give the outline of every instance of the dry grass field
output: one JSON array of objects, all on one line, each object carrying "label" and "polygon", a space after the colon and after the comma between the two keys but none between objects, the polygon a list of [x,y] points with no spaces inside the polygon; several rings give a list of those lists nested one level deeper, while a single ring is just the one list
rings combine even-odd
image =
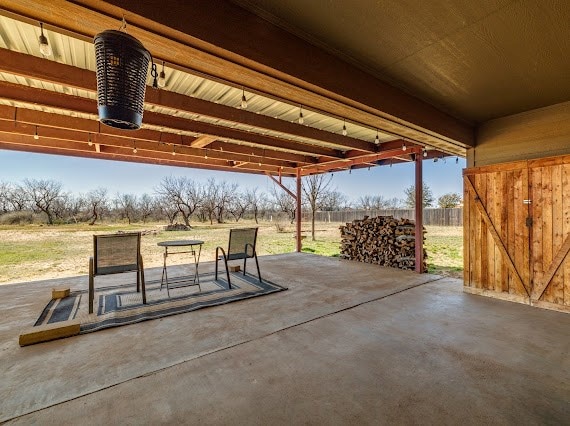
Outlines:
[{"label": "dry grass field", "polygon": [[[92,235],[122,231],[154,231],[142,237],[142,253],[146,268],[162,266],[162,248],[157,246],[158,241],[181,239],[200,239],[205,241],[202,252],[201,261],[214,261],[216,245],[227,246],[229,229],[233,227],[259,226],[258,247],[258,255],[275,254],[295,251],[294,225],[280,223],[278,228],[275,223],[266,222],[256,225],[252,222],[240,221],[239,224],[232,223],[222,224],[195,224],[191,231],[163,231],[164,224],[104,224],[89,226],[84,224],[74,225],[42,226],[38,225],[16,226],[0,226],[0,284],[38,280],[88,274],[88,258],[92,253]],[[458,227],[427,227],[426,246],[428,253],[429,272],[460,277],[462,269],[462,229]],[[303,224],[303,233],[308,236],[303,242],[303,251],[326,256],[338,256],[340,236],[339,223],[316,223],[316,241],[310,241],[309,224]],[[169,264],[188,263],[189,259],[182,255],[169,257]]]}]

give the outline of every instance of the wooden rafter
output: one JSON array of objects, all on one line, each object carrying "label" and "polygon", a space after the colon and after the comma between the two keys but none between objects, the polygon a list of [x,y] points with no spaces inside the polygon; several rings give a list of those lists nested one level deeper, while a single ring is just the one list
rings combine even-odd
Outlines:
[{"label": "wooden rafter", "polygon": [[[288,135],[321,141],[342,150],[355,149],[366,152],[372,152],[376,149],[373,143],[278,119],[249,111],[211,102],[165,90],[157,90],[148,88],[145,93],[145,103],[151,105],[203,116],[244,124],[261,129],[283,133]],[[95,72],[4,49],[0,49],[0,57],[5,58],[0,64],[0,71],[27,78],[37,79],[55,84],[62,85],[96,93],[96,81]],[[21,98],[22,94],[10,89],[9,84],[3,83],[3,97],[13,96]],[[45,99],[49,99],[46,94],[33,95],[27,98],[41,97]],[[64,97],[60,108],[69,109]],[[29,88],[35,93],[42,90]]]},{"label": "wooden rafter", "polygon": [[194,148],[203,148],[207,146],[216,140],[217,138],[211,136],[203,135],[201,136],[200,136],[190,143],[190,146]]}]

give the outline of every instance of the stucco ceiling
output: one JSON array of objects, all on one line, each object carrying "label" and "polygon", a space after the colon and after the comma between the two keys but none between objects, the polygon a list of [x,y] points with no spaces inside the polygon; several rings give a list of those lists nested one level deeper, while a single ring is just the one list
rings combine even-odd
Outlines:
[{"label": "stucco ceiling", "polygon": [[316,45],[323,48],[392,84],[458,117],[475,123],[569,100],[570,95],[570,2],[566,0],[454,0],[405,0],[393,1],[371,0],[348,1],[334,0],[233,0],[240,6]]}]

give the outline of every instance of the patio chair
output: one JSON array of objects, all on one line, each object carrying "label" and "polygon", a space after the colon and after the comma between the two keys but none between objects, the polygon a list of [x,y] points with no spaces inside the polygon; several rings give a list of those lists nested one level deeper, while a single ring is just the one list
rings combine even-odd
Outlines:
[{"label": "patio chair", "polygon": [[97,276],[136,271],[137,275],[136,281],[138,293],[142,286],[142,294],[143,304],[146,304],[146,296],[143,263],[142,257],[140,251],[140,244],[141,234],[140,233],[129,233],[105,235],[94,235],[94,256],[89,258],[89,313],[93,313],[93,307],[95,295],[94,288],[94,277]]},{"label": "patio chair", "polygon": [[[215,278],[217,281],[218,275],[218,261],[222,259],[224,260],[229,288],[231,289],[231,283],[228,265],[228,261],[244,259],[243,270],[243,274],[246,275],[246,263],[248,258],[254,258],[256,263],[259,281],[262,282],[259,265],[256,252],[256,241],[258,228],[240,228],[238,229],[230,229],[229,243],[227,253],[223,248],[218,246],[216,250]],[[218,255],[221,251],[222,256]]]}]

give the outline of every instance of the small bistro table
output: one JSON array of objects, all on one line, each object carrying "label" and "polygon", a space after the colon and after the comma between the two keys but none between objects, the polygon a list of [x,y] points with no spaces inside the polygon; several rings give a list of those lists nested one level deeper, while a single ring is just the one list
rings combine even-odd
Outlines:
[{"label": "small bistro table", "polygon": [[[170,241],[164,241],[156,243],[159,246],[164,247],[163,261],[163,268],[161,280],[161,290],[164,283],[166,283],[168,297],[170,297],[167,270],[167,258],[169,255],[180,254],[189,254],[194,257],[194,274],[191,286],[192,285],[198,285],[201,292],[201,290],[198,272],[199,263],[202,245],[205,243],[201,240],[172,240]],[[188,248],[190,249],[179,251],[169,251],[178,248]]]}]

